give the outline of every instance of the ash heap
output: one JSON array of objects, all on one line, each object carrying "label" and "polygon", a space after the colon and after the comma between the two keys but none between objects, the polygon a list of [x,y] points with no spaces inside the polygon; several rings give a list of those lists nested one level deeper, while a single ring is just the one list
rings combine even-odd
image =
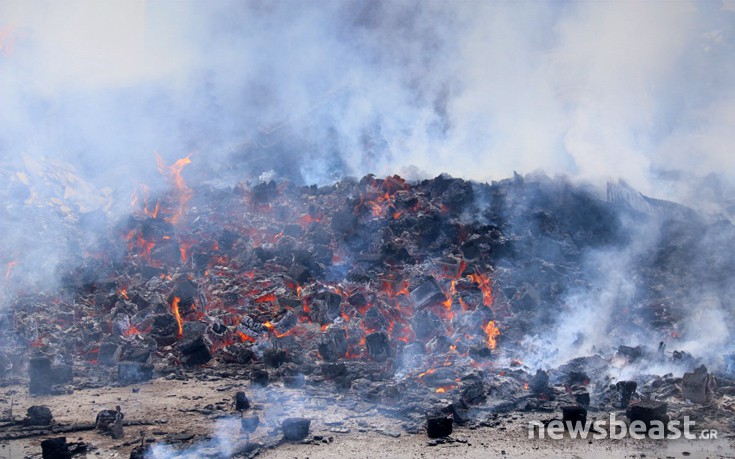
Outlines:
[{"label": "ash heap", "polygon": [[[647,198],[621,183],[608,185],[607,199],[563,180],[533,174],[484,185],[444,176],[411,184],[400,177],[345,179],[331,186],[309,187],[271,181],[226,188],[185,184],[181,174],[188,157],[162,170],[171,184],[170,192],[154,197],[143,187],[133,196],[130,216],[105,224],[106,231],[71,252],[60,268],[61,287],[43,292],[26,291],[13,297],[2,312],[0,360],[4,385],[26,383],[31,395],[54,395],[87,388],[149,384],[150,380],[231,379],[249,388],[339,394],[335,402],[359,411],[367,405],[394,419],[396,428],[446,439],[453,425],[494,426],[501,412],[539,412],[566,417],[621,410],[641,419],[689,414],[708,426],[731,428],[734,359],[723,349],[713,349],[719,360],[678,350],[687,338],[687,322],[698,320],[691,299],[709,297],[730,322],[735,259],[720,248],[735,246],[735,231],[727,220],[705,219],[683,206]],[[309,435],[309,423],[278,419],[269,435],[299,440]],[[57,223],[68,227],[71,242],[90,240],[82,217]],[[587,314],[609,317],[593,331],[580,313],[591,297],[600,301],[588,306]],[[258,431],[258,418],[242,417],[242,431]],[[248,397],[242,392],[234,398],[237,411],[250,409]],[[233,412],[230,406],[217,406],[207,414],[221,417]],[[685,374],[683,379],[661,370],[649,375],[644,369],[657,367]],[[123,426],[120,407],[104,415]],[[600,261],[621,260],[614,269]],[[251,454],[258,449],[250,446],[237,454]],[[9,264],[5,282],[14,280]],[[146,455],[143,446],[132,453]]]}]

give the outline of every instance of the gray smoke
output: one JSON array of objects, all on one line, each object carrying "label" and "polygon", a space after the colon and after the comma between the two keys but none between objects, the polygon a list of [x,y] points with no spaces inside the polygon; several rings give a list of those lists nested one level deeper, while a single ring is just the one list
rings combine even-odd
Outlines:
[{"label": "gray smoke", "polygon": [[3,70],[2,157],[15,158],[22,153],[63,158],[75,165],[85,177],[126,187],[133,180],[154,179],[153,150],[170,160],[196,150],[203,162],[226,163],[236,151],[245,162],[265,147],[301,161],[294,172],[306,181],[330,181],[336,174],[393,173],[409,166],[433,175],[444,172],[471,179],[505,178],[513,172],[538,169],[590,179],[623,177],[643,192],[662,197],[687,197],[686,185],[673,186],[670,171],[683,171],[698,176],[734,169],[730,153],[735,117],[734,5],[730,2],[679,2],[675,4],[595,2],[538,3],[374,1],[196,2],[96,2],[8,1],[0,6],[3,36],[0,66]]},{"label": "gray smoke", "polygon": [[[42,214],[49,209],[64,216],[98,211],[116,215],[129,210],[130,193],[142,183],[157,191],[167,186],[156,170],[156,152],[169,164],[192,152],[187,178],[227,184],[271,172],[304,183],[325,183],[346,175],[403,173],[415,177],[443,173],[474,180],[501,178],[538,169],[598,184],[621,177],[647,195],[683,202],[707,213],[732,214],[735,128],[735,3],[683,1],[663,4],[654,2],[306,1],[64,1],[7,0],[0,3],[0,168],[3,196],[9,196],[0,237],[5,253],[0,255],[0,268],[15,260],[40,277],[48,275],[70,242],[65,228],[47,224]],[[593,297],[587,291],[571,299],[592,328],[610,318],[612,306],[630,294],[625,274],[638,249],[631,252],[590,254],[590,264],[610,273]],[[713,299],[709,315],[716,319],[723,308]],[[596,310],[584,307],[594,297]]]}]

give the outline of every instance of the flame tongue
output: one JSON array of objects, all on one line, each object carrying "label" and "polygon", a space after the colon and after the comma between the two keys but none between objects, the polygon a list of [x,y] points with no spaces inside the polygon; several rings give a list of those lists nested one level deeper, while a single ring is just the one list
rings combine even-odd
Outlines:
[{"label": "flame tongue", "polygon": [[495,321],[489,321],[483,329],[487,337],[487,344],[489,348],[494,350],[497,344],[496,339],[501,333],[496,325]]},{"label": "flame tongue", "polygon": [[[174,187],[174,197],[177,202],[176,207],[172,210],[172,214],[165,220],[170,223],[176,224],[185,211],[187,203],[193,196],[193,191],[187,187],[185,182],[181,174],[184,167],[191,163],[191,153],[185,157],[178,160],[171,166],[166,166],[160,155],[156,155],[159,172],[170,180]],[[155,211],[158,212],[158,205]]]},{"label": "flame tongue", "polygon": [[183,334],[183,322],[180,313],[179,309],[180,297],[174,297],[171,306],[172,311],[176,319],[178,326],[178,337],[181,337]]}]

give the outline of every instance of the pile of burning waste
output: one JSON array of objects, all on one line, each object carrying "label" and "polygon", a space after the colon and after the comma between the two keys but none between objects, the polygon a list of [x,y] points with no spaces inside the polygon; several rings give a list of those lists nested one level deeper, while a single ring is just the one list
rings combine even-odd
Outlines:
[{"label": "pile of burning waste", "polygon": [[[669,246],[681,250],[667,257],[686,257],[687,231],[676,233],[640,258],[639,271],[631,274],[640,284],[640,293],[605,332],[622,338],[627,327],[646,323],[652,346],[628,346],[626,342],[553,368],[524,365],[531,337],[551,327],[568,309],[569,294],[592,283],[583,265],[588,251],[630,243],[624,224],[626,218],[652,218],[637,204],[656,205],[620,186],[610,186],[608,201],[562,180],[520,176],[490,184],[477,184],[444,176],[411,184],[400,177],[349,179],[321,187],[271,181],[225,188],[186,184],[181,175],[189,157],[170,165],[158,164],[171,191],[156,196],[141,185],[132,197],[130,215],[105,225],[107,229],[63,263],[60,288],[16,295],[3,311],[1,360],[5,383],[27,381],[30,394],[61,394],[82,388],[138,384],[160,378],[177,381],[195,374],[235,371],[253,386],[327,390],[380,405],[409,432],[426,428],[431,437],[447,437],[455,424],[493,426],[499,413],[514,411],[558,412],[571,419],[591,411],[639,408],[633,416],[667,416],[692,401],[707,405],[735,388],[725,377],[716,385],[712,374],[687,352],[666,352],[668,342],[675,343],[683,306],[675,300],[689,286],[678,283],[680,260],[659,260]],[[689,375],[684,378],[635,374],[626,379],[610,376],[635,363],[677,365]],[[305,438],[310,428],[297,419],[282,425],[286,438]],[[257,429],[257,419],[243,417],[243,429]],[[247,410],[247,396],[236,395],[237,410]],[[121,422],[120,407],[108,416]],[[13,280],[9,261],[6,282]],[[66,223],[76,232],[80,222]]]}]

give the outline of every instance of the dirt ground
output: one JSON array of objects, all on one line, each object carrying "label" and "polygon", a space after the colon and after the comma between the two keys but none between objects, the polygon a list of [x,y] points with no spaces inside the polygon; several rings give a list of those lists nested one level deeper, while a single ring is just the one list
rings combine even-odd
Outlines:
[{"label": "dirt ground", "polygon": [[[49,436],[66,436],[69,442],[82,441],[92,446],[86,457],[127,458],[132,448],[144,438],[149,442],[166,443],[178,448],[210,439],[206,449],[190,450],[190,457],[201,457],[217,449],[235,451],[249,439],[240,434],[239,415],[232,413],[231,401],[236,390],[245,390],[254,404],[250,411],[260,416],[261,424],[249,440],[263,444],[260,454],[262,458],[328,458],[463,457],[467,458],[512,457],[532,458],[545,457],[594,458],[618,457],[625,458],[682,458],[686,457],[735,458],[735,439],[720,432],[718,440],[584,440],[567,438],[557,441],[528,438],[528,421],[550,418],[552,413],[512,414],[499,417],[500,425],[474,429],[456,428],[452,436],[462,441],[431,446],[425,433],[407,434],[398,421],[384,416],[372,405],[355,404],[338,396],[313,390],[307,392],[280,387],[252,388],[245,381],[229,379],[184,381],[158,379],[143,385],[80,390],[64,395],[29,397],[25,386],[3,387],[0,403],[6,419],[11,405],[13,418],[21,419],[30,405],[50,406],[57,425],[92,423],[98,411],[120,405],[127,421],[142,421],[149,425],[125,427],[125,438],[116,441],[92,430],[0,441],[0,458],[41,457],[40,441]],[[312,418],[311,435],[324,436],[324,441],[305,444],[282,443],[278,427],[284,418],[298,416]],[[0,430],[0,436],[6,437],[14,429],[6,427]]]}]

